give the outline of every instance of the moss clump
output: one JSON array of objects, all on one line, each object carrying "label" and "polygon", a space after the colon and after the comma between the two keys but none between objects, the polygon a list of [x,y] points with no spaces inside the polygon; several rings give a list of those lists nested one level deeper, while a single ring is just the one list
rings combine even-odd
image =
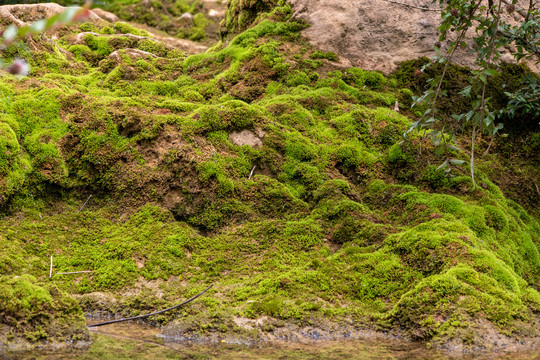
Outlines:
[{"label": "moss clump", "polygon": [[[167,0],[158,2],[156,1],[152,2],[152,11],[148,11],[148,3],[138,0],[126,2],[112,2],[104,4],[105,8],[115,13],[122,19],[127,21],[141,23],[158,29],[166,32],[170,35],[182,38],[188,38],[194,41],[210,40],[208,43],[213,43],[219,39],[219,25],[214,17],[208,15],[208,9],[202,1],[198,0]],[[144,31],[137,29],[133,29],[125,23],[115,23],[114,25],[117,30],[123,33],[130,33],[137,35],[145,36]]]},{"label": "moss clump", "polygon": [[113,24],[113,28],[118,32],[122,34],[132,34],[137,36],[141,36],[148,37],[150,34],[146,31],[137,28],[127,23],[123,22],[117,22]]},{"label": "moss clump", "polygon": [[7,337],[2,339],[2,348],[21,348],[20,341],[27,342],[31,346],[37,344],[54,344],[58,346],[80,341],[89,341],[89,335],[82,312],[77,302],[55,286],[50,284],[44,286],[39,284],[33,276],[23,275],[25,276],[0,276],[0,310],[2,314],[0,325],[7,328]]},{"label": "moss clump", "polygon": [[279,0],[253,0],[245,1],[233,0],[228,5],[227,13],[224,22],[222,34],[223,37],[230,35],[235,35],[251,27],[258,16],[263,16],[276,6],[283,6],[285,1]]},{"label": "moss clump", "polygon": [[326,59],[332,61],[338,61],[339,59],[338,55],[333,52],[328,52],[316,51],[312,53],[311,58],[314,59]]}]

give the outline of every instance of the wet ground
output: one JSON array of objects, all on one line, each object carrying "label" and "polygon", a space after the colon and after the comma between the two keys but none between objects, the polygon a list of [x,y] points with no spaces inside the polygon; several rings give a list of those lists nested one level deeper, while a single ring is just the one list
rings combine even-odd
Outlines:
[{"label": "wet ground", "polygon": [[305,343],[293,343],[279,342],[262,344],[251,346],[224,342],[216,343],[191,343],[160,337],[160,328],[130,323],[121,323],[91,329],[93,342],[90,347],[59,352],[34,352],[6,355],[0,358],[7,360],[31,359],[36,360],[57,360],[80,359],[84,360],[105,359],[115,360],[130,359],[148,360],[153,359],[292,359],[335,359],[400,360],[410,359],[414,360],[427,359],[443,360],[447,359],[512,360],[540,360],[540,355],[536,352],[484,354],[453,356],[431,349],[427,349],[423,344],[394,340],[371,339],[361,340],[322,341]]}]

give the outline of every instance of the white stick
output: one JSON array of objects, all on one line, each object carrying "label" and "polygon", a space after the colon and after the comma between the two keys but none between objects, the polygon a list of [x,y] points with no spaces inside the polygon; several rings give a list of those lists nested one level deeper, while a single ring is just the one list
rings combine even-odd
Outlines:
[{"label": "white stick", "polygon": [[78,213],[80,213],[85,206],[92,196],[92,193],[87,199],[80,209],[79,208]]},{"label": "white stick", "polygon": [[52,276],[53,266],[53,257],[51,254],[50,261],[50,273],[49,278],[53,277]]},{"label": "white stick", "polygon": [[248,178],[248,180],[251,179],[252,176],[255,170],[256,166],[254,165],[252,169]]}]

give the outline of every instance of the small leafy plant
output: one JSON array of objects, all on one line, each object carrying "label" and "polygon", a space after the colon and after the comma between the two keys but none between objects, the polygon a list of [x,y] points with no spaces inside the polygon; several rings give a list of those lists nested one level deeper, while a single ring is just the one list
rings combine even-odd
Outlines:
[{"label": "small leafy plant", "polygon": [[[506,93],[509,99],[507,109],[495,110],[492,105],[491,98],[486,95],[486,89],[492,77],[500,75],[497,66],[501,58],[501,48],[514,46],[516,51],[513,55],[516,60],[527,59],[540,62],[540,14],[533,0],[529,2],[528,9],[520,9],[516,7],[517,0],[489,0],[487,5],[481,0],[433,0],[440,3],[442,22],[438,29],[440,33],[439,41],[435,45],[436,56],[428,66],[439,64],[443,67],[440,75],[429,80],[429,88],[422,96],[414,98],[413,106],[423,105],[426,109],[422,117],[412,125],[405,135],[416,129],[424,131],[424,136],[430,137],[438,152],[448,154],[445,160],[439,168],[450,172],[452,165],[463,165],[464,161],[452,158],[452,152],[460,149],[451,143],[452,137],[446,135],[441,115],[437,108],[438,99],[446,94],[442,87],[444,80],[456,51],[460,47],[468,47],[464,37],[470,30],[474,30],[472,51],[475,56],[475,68],[468,79],[469,85],[464,87],[459,94],[465,98],[470,98],[472,106],[468,112],[459,114],[452,114],[452,119],[458,123],[472,127],[470,161],[470,172],[474,190],[476,185],[474,175],[475,140],[479,132],[483,131],[491,136],[492,142],[495,136],[502,128],[502,124],[497,123],[497,116],[503,114],[512,116],[518,111],[539,115],[540,109],[540,88],[537,77],[531,76],[516,93]],[[511,13],[516,12],[524,19],[517,26],[505,22],[502,16],[504,12]],[[455,40],[451,41],[446,52],[441,51],[442,42],[447,41],[450,32],[456,32]],[[491,147],[490,143],[486,151]]]}]

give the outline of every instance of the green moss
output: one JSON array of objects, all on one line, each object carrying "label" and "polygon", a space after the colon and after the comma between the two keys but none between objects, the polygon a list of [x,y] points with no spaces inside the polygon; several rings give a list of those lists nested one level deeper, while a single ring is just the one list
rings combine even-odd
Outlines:
[{"label": "green moss", "polygon": [[195,112],[193,119],[197,121],[195,128],[199,131],[203,132],[223,130],[241,130],[246,128],[250,128],[263,121],[264,117],[260,111],[256,106],[249,105],[242,101],[236,100],[231,100],[219,105],[212,105],[201,108]]},{"label": "green moss", "polygon": [[402,166],[406,166],[410,164],[415,161],[411,158],[411,157],[404,153],[401,146],[399,144],[395,144],[390,148],[389,152],[388,157],[387,159],[389,163],[398,165]]},{"label": "green moss", "polygon": [[115,22],[113,25],[114,29],[119,33],[124,34],[132,34],[137,36],[141,36],[148,37],[149,33],[143,30],[137,28],[125,22]]},{"label": "green moss", "polygon": [[87,34],[84,38],[87,45],[90,49],[94,51],[100,56],[104,57],[108,55],[114,51],[113,47],[109,44],[109,40],[105,37],[97,37],[91,34]]},{"label": "green moss", "polygon": [[277,0],[266,1],[252,0],[246,2],[235,0],[229,3],[228,6],[225,22],[225,26],[229,34],[235,34],[248,28],[259,14],[263,14],[269,11],[276,5],[281,3],[281,1]]},{"label": "green moss", "polygon": [[333,52],[323,52],[318,50],[318,51],[313,52],[311,56],[312,59],[326,59],[332,61],[338,61],[339,59],[338,55]]},{"label": "green moss", "polygon": [[378,72],[371,71],[367,71],[359,68],[352,67],[347,69],[345,78],[348,83],[355,86],[360,88],[366,86],[376,89],[381,88],[387,81],[384,76],[384,75]]},{"label": "green moss", "polygon": [[[419,155],[421,135],[413,134],[410,143],[396,144],[412,120],[392,109],[397,100],[402,106],[412,99],[401,78],[389,80],[381,73],[354,68],[327,72],[320,60],[310,59],[314,49],[298,40],[303,24],[289,20],[290,6],[280,1],[231,1],[223,41],[205,53],[187,57],[156,41],[119,35],[136,31],[120,22],[111,27],[85,24],[82,29],[111,36],[87,36],[85,45],[57,44],[75,54],[72,62],[51,47],[36,54],[33,66],[36,78],[17,79],[8,76],[0,81],[0,202],[2,206],[0,271],[10,277],[8,289],[16,288],[13,276],[24,274],[42,277],[48,272],[50,254],[54,254],[55,272],[93,270],[80,276],[54,275],[52,280],[63,291],[81,295],[84,309],[137,314],[174,304],[214,282],[216,291],[181,312],[192,332],[225,331],[234,327],[231,316],[269,316],[308,325],[320,318],[353,321],[361,327],[399,329],[412,337],[435,341],[454,338],[481,345],[472,325],[485,323],[506,334],[521,326],[531,333],[540,303],[537,288],[540,284],[539,226],[537,217],[506,197],[505,183],[489,179],[486,171],[479,172],[479,188],[468,193],[466,171],[458,168],[453,178],[436,169],[440,162],[436,155]],[[184,11],[199,11],[197,2],[166,2],[157,3],[149,19],[165,27]],[[248,129],[260,138],[263,146],[234,145],[229,134]],[[30,279],[36,287],[40,305],[54,302],[54,293]],[[117,303],[98,303],[91,292],[117,293]],[[502,154],[476,160],[486,168],[502,165]],[[29,339],[48,337],[46,327],[28,325]],[[127,47],[153,52],[160,58],[130,56]],[[174,315],[162,315],[155,322],[170,322]],[[90,193],[92,197],[82,212],[78,211]],[[534,151],[534,135],[525,145]],[[118,57],[105,58],[116,49]],[[169,10],[168,19],[157,19]],[[156,300],[156,286],[163,295]],[[457,133],[456,142],[466,141]],[[527,169],[523,177],[536,173]]]},{"label": "green moss", "polygon": [[359,167],[363,165],[371,165],[376,161],[376,157],[371,154],[364,149],[363,150],[361,144],[347,144],[339,147],[336,152],[336,156],[338,161],[346,168],[354,168]]},{"label": "green moss", "polygon": [[187,38],[193,41],[198,41],[202,40],[206,38],[206,30],[210,23],[203,13],[197,13],[193,18],[193,26],[186,28],[180,29],[176,36],[183,38]]},{"label": "green moss", "polygon": [[[9,330],[8,338],[18,341],[22,339],[31,343],[38,343],[69,342],[81,340],[89,340],[89,336],[81,310],[77,302],[53,285],[40,285],[34,277],[26,275],[15,277],[2,276],[0,284],[0,308],[3,314],[1,324]],[[3,346],[7,345],[3,338]]]},{"label": "green moss", "polygon": [[288,74],[286,81],[286,84],[291,87],[295,86],[304,85],[310,85],[312,81],[312,79],[304,72],[300,71],[296,71],[296,72]]}]

